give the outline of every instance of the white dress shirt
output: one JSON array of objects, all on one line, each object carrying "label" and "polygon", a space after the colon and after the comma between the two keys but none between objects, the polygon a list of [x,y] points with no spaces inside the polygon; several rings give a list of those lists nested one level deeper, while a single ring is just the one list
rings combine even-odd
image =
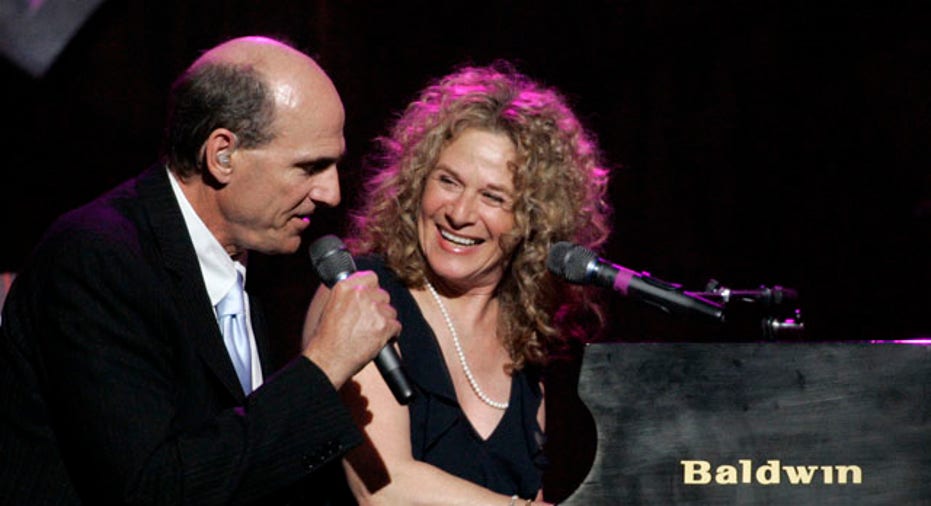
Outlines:
[{"label": "white dress shirt", "polygon": [[[237,272],[242,274],[244,284],[246,277],[246,268],[244,264],[233,260],[199,217],[185,196],[173,173],[167,168],[172,189],[179,204],[187,229],[192,241],[211,304],[216,312],[216,306],[237,281]],[[250,316],[248,296],[245,300],[245,313],[252,357],[251,377],[252,391],[256,390],[264,381]]]}]

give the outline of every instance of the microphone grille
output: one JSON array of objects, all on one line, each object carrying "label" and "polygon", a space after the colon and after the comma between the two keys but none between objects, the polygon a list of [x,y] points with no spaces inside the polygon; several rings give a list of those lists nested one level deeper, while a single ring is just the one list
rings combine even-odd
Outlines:
[{"label": "microphone grille", "polygon": [[583,284],[590,282],[589,275],[589,267],[597,258],[594,252],[582,246],[563,241],[555,244],[550,249],[547,260],[547,267],[553,273],[572,283]]},{"label": "microphone grille", "polygon": [[549,251],[546,264],[548,269],[554,274],[563,277],[565,269],[565,258],[566,254],[572,245],[570,243],[562,241],[554,244]]},{"label": "microphone grille", "polygon": [[340,279],[346,275],[353,273],[356,269],[354,262],[345,245],[339,238],[333,235],[324,235],[311,244],[308,250],[312,263],[322,282],[330,288]]}]

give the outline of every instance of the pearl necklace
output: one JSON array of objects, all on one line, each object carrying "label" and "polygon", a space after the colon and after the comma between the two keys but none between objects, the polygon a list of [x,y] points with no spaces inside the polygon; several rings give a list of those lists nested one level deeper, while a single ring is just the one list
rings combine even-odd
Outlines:
[{"label": "pearl necklace", "polygon": [[472,389],[479,399],[491,407],[501,410],[505,410],[508,406],[508,402],[497,402],[491,399],[481,390],[474,377],[468,364],[459,340],[458,335],[451,318],[438,293],[429,281],[426,281],[426,285],[437,304],[452,336],[460,364]]}]

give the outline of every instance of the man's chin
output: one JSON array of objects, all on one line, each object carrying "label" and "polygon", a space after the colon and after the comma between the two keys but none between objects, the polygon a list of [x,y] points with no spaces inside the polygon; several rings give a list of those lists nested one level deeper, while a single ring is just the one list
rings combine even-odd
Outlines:
[{"label": "man's chin", "polygon": [[301,236],[289,236],[280,240],[270,242],[262,247],[256,248],[256,251],[266,255],[286,255],[295,253],[299,250],[301,243]]},{"label": "man's chin", "polygon": [[301,244],[301,237],[299,236],[283,244],[280,254],[292,254],[296,253],[299,249]]}]

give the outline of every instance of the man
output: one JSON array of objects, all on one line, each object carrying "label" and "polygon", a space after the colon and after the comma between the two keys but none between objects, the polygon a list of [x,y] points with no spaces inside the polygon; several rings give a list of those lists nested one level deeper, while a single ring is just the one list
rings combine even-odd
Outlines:
[{"label": "man", "polygon": [[225,301],[245,275],[246,252],[293,253],[300,247],[300,236],[317,206],[335,206],[340,199],[336,165],[344,150],[342,103],[331,81],[313,60],[279,41],[255,36],[231,40],[204,53],[177,81],[172,90],[165,160],[91,203],[57,219],[17,278],[4,308],[0,342],[0,504],[271,504],[302,500],[304,505],[321,502],[333,480],[320,480],[345,451],[362,441],[336,391],[401,330],[394,311],[372,272],[357,273],[334,286],[335,299],[327,307],[302,355],[274,374],[268,370],[265,326],[255,301],[238,297],[244,313],[227,320],[246,323],[235,346],[225,341]]}]

